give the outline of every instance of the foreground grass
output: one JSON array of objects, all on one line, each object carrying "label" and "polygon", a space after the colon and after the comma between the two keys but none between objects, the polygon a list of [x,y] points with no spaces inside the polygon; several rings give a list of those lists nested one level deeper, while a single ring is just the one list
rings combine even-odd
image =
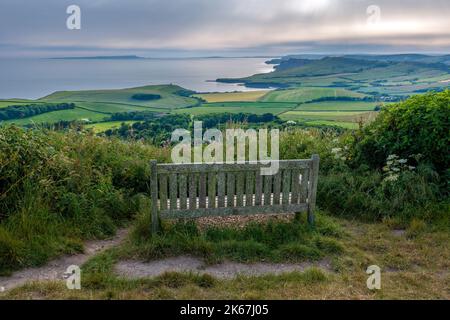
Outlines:
[{"label": "foreground grass", "polygon": [[[167,273],[159,277],[136,280],[123,279],[114,274],[114,264],[125,257],[131,246],[135,246],[134,234],[121,248],[112,249],[93,258],[83,267],[82,290],[76,291],[67,290],[63,282],[34,283],[15,289],[0,297],[7,299],[190,299],[450,299],[450,274],[450,235],[444,225],[436,226],[428,226],[418,221],[413,222],[404,230],[398,231],[392,221],[371,224],[345,220],[324,218],[342,230],[339,240],[345,248],[340,254],[328,254],[332,268],[329,270],[313,267],[301,273],[295,272],[276,276],[272,275],[257,277],[238,277],[232,280],[219,280],[206,275]],[[380,265],[382,272],[382,288],[378,291],[369,291],[366,286],[367,275],[364,271],[372,264]]]}]

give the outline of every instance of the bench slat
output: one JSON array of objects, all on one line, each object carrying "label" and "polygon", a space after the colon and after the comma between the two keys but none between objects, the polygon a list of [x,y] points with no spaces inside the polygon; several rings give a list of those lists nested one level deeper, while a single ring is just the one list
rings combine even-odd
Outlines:
[{"label": "bench slat", "polygon": [[277,174],[275,174],[273,178],[274,182],[273,181],[273,186],[274,192],[273,190],[274,195],[273,196],[273,204],[276,205],[276,204],[280,204],[281,183],[281,170],[279,170]]},{"label": "bench slat", "polygon": [[[226,172],[236,172],[253,170],[256,171],[260,171],[261,168],[266,168],[271,166],[269,165],[264,165],[258,162],[249,162],[245,163],[234,163],[212,164],[199,164],[195,163],[191,164],[158,164],[158,174],[165,173],[169,174],[174,172],[181,173],[191,173]],[[307,168],[311,165],[311,160],[307,159],[308,160],[279,160],[279,168],[282,169]]]},{"label": "bench slat", "polygon": [[246,191],[245,189],[246,197],[246,206],[253,206],[253,197],[254,183],[255,172],[251,171],[248,171],[246,174]]},{"label": "bench slat", "polygon": [[264,205],[271,205],[271,201],[272,185],[272,176],[269,175],[264,177]]},{"label": "bench slat", "polygon": [[159,177],[159,183],[160,185],[159,190],[160,206],[161,210],[165,210],[168,208],[167,199],[168,199],[167,195],[168,191],[167,176],[166,174],[161,174]]},{"label": "bench slat", "polygon": [[306,203],[307,200],[308,186],[309,171],[308,169],[304,169],[302,172],[301,182],[300,191],[300,203]]},{"label": "bench slat", "polygon": [[178,198],[177,191],[177,175],[176,173],[172,173],[169,177],[169,187],[170,193],[169,191],[170,203],[170,209],[172,210],[176,210],[177,208],[177,196]]},{"label": "bench slat", "polygon": [[180,210],[187,209],[187,176],[184,174],[180,174],[179,177],[179,185],[180,205]]},{"label": "bench slat", "polygon": [[199,208],[206,208],[206,173],[201,173],[199,177]]},{"label": "bench slat", "polygon": [[234,207],[234,203],[235,185],[235,175],[233,172],[229,172],[228,174],[227,172],[227,191],[226,189],[227,197],[227,207]]},{"label": "bench slat", "polygon": [[261,206],[262,202],[262,197],[263,177],[260,173],[260,171],[257,171],[255,174],[255,206]]},{"label": "bench slat", "polygon": [[208,175],[208,208],[215,208],[216,206],[216,181],[217,177],[216,173],[212,172],[211,171]]},{"label": "bench slat", "polygon": [[189,207],[192,211],[193,210],[197,208],[197,175],[195,174],[190,174],[189,177]]},{"label": "bench slat", "polygon": [[285,205],[289,204],[289,196],[291,185],[291,171],[287,169],[284,169],[283,171],[282,190],[282,204]]},{"label": "bench slat", "polygon": [[236,176],[236,206],[238,207],[242,207],[243,205],[244,183],[245,185],[245,175],[242,173],[238,173]]},{"label": "bench slat", "polygon": [[163,218],[177,219],[175,218],[183,218],[187,217],[192,218],[210,216],[222,216],[239,215],[262,214],[290,213],[299,212],[305,212],[308,206],[305,204],[291,204],[289,205],[276,205],[268,207],[263,206],[259,207],[234,207],[218,208],[208,209],[186,210],[181,210],[173,211],[167,210],[160,213]]},{"label": "bench slat", "polygon": [[226,181],[226,177],[224,172],[220,172],[218,175],[218,207],[225,207],[225,197]]},{"label": "bench slat", "polygon": [[299,169],[296,169],[292,170],[292,188],[291,203],[293,204],[297,204],[299,199],[300,187],[300,171]]}]

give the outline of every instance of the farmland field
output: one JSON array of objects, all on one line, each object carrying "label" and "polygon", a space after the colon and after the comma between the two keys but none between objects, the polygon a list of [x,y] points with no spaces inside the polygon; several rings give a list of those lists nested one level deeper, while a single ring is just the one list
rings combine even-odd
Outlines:
[{"label": "farmland field", "polygon": [[10,120],[4,122],[10,124],[24,125],[36,123],[36,124],[43,123],[54,123],[60,121],[88,120],[89,121],[101,121],[105,119],[108,115],[79,108],[74,109],[62,110],[42,114],[27,118]]},{"label": "farmland field", "polygon": [[302,104],[295,110],[304,111],[373,111],[375,107],[382,103],[376,102],[350,101],[323,101],[325,102],[310,103]]},{"label": "farmland field", "polygon": [[100,133],[108,130],[111,129],[119,128],[120,127],[122,123],[128,124],[132,124],[136,122],[137,121],[111,121],[107,122],[103,122],[91,124],[87,124],[86,127],[87,129],[91,129],[96,133]]},{"label": "farmland field", "polygon": [[244,101],[248,102],[249,101],[257,101],[269,92],[269,90],[262,90],[258,91],[238,92],[220,93],[216,93],[198,94],[193,96],[203,99],[209,103],[220,102]]},{"label": "farmland field", "polygon": [[192,108],[180,109],[173,112],[178,113],[187,113],[197,115],[212,113],[223,113],[227,112],[232,113],[245,113],[262,114],[266,113],[279,114],[292,109],[298,105],[294,103],[285,103],[281,102],[275,103],[253,102],[224,102],[222,103],[208,103],[201,106]]},{"label": "farmland field", "polygon": [[270,102],[282,102],[280,101],[289,102],[307,102],[312,100],[327,97],[333,97],[331,98],[341,97],[364,98],[366,95],[348,90],[344,89],[330,88],[302,87],[300,88],[291,89],[285,90],[279,90],[273,91],[261,98],[261,101]]},{"label": "farmland field", "polygon": [[[130,104],[139,106],[155,108],[168,110],[193,106],[198,104],[198,99],[180,95],[181,92],[185,92],[186,90],[180,87],[173,85],[161,85],[159,86],[147,86],[115,90],[100,90],[78,91],[62,91],[54,93],[41,99],[42,100],[53,102],[55,101],[60,102],[96,102],[109,103]],[[148,101],[135,99],[132,96],[136,94],[146,94],[159,95],[161,99],[152,100]]]}]

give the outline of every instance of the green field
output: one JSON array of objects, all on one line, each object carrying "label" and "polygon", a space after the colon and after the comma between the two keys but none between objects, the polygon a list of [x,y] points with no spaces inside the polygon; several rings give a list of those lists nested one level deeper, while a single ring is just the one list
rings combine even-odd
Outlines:
[{"label": "green field", "polygon": [[323,102],[311,103],[302,104],[295,110],[304,111],[349,111],[347,112],[360,111],[362,112],[367,111],[373,111],[375,107],[382,104],[378,102],[351,101],[327,101]]},{"label": "green field", "polygon": [[9,124],[13,123],[19,125],[24,125],[36,123],[36,124],[43,123],[54,123],[60,121],[72,121],[76,120],[85,121],[101,121],[105,119],[108,115],[79,108],[74,108],[76,109],[71,109],[51,112],[42,114],[27,118],[4,121],[4,123]]},{"label": "green field", "polygon": [[199,94],[193,96],[203,99],[209,103],[220,102],[246,101],[245,102],[257,101],[269,92],[269,90],[262,90],[258,91],[238,92],[217,93],[213,93]]},{"label": "green field", "polygon": [[[147,86],[132,88],[113,90],[99,90],[77,91],[62,91],[54,93],[39,100],[54,102],[82,102],[113,103],[138,106],[147,107],[165,110],[169,110],[188,107],[198,104],[198,100],[197,99],[180,95],[179,93],[186,90],[178,86],[172,85],[158,85],[154,86]],[[136,100],[131,97],[135,94],[149,94],[160,95],[162,99],[146,101]]]},{"label": "green field", "polygon": [[130,125],[136,122],[137,121],[112,121],[108,122],[102,122],[93,124],[89,124],[85,126],[88,129],[92,129],[95,133],[99,133],[104,132],[110,129],[114,129],[120,127],[122,123],[128,124]]},{"label": "green field", "polygon": [[299,88],[283,90],[278,90],[270,92],[260,99],[260,101],[271,102],[294,102],[301,103],[325,97],[330,97],[334,98],[339,97],[343,97],[362,98],[367,95],[345,89],[331,88],[304,87],[303,87]]},{"label": "green field", "polygon": [[175,110],[174,112],[179,113],[187,113],[195,115],[201,115],[211,113],[223,113],[227,112],[232,113],[247,113],[260,114],[271,113],[276,115],[295,108],[299,104],[292,103],[288,103],[280,102],[276,103],[254,102],[224,102],[220,103],[206,103],[199,107]]}]

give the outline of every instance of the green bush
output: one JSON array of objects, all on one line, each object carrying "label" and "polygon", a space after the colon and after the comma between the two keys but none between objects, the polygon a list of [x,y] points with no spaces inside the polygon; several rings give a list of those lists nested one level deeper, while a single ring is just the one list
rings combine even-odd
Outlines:
[{"label": "green bush", "polygon": [[145,145],[139,142],[126,142],[114,139],[110,140],[89,134],[73,132],[62,133],[45,130],[26,130],[12,126],[0,127],[0,272],[25,266],[38,265],[59,254],[75,252],[82,250],[82,239],[104,237],[114,234],[116,227],[133,216],[138,210],[135,195],[141,193],[148,193],[150,176],[148,163],[152,158],[165,162],[168,158],[168,150]]},{"label": "green bush", "polygon": [[388,156],[394,154],[406,159],[416,155],[422,156],[421,161],[431,163],[437,172],[442,173],[449,169],[450,161],[450,89],[440,93],[431,93],[413,96],[405,101],[383,108],[378,117],[360,132],[354,144],[355,162],[359,164],[366,163],[375,168],[382,168],[385,164]]}]

